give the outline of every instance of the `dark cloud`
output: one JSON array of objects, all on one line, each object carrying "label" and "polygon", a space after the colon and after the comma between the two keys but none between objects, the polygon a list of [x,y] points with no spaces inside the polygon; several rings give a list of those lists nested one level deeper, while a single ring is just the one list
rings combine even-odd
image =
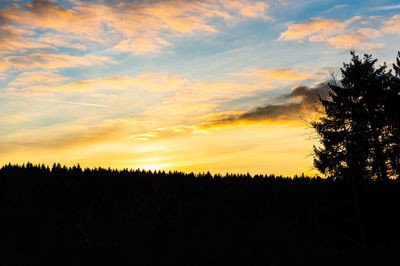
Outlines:
[{"label": "dark cloud", "polygon": [[[320,98],[325,98],[329,96],[329,88],[326,84],[322,83],[314,87],[300,86],[294,87],[290,93],[280,95],[275,99],[282,101],[282,103],[276,104],[270,104],[258,107],[254,109],[239,115],[222,116],[203,125],[205,127],[209,127],[238,122],[244,122],[248,121],[253,122],[265,121],[292,120],[300,119],[313,111],[314,108]],[[293,102],[286,102],[291,101]]]},{"label": "dark cloud", "polygon": [[57,1],[49,0],[34,0],[34,1],[26,3],[24,6],[25,9],[37,15],[48,14],[52,14],[56,17],[58,15],[69,12],[68,10],[57,3]]},{"label": "dark cloud", "polygon": [[329,92],[329,88],[325,83],[321,83],[315,87],[300,86],[294,87],[290,93],[282,95],[281,98],[285,100],[296,99],[300,99],[300,103],[304,105],[312,105],[316,103],[319,99],[320,97],[325,98],[328,96]]},{"label": "dark cloud", "polygon": [[293,119],[300,112],[301,108],[301,103],[286,103],[284,104],[278,104],[262,106],[255,109],[257,110],[247,112],[237,117],[237,120],[260,121],[265,120],[274,120],[283,119],[281,120]]}]

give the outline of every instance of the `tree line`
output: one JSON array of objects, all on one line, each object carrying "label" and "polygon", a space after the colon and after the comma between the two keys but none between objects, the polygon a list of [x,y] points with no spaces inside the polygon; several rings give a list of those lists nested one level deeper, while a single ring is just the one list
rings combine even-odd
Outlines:
[{"label": "tree line", "polygon": [[[394,265],[398,262],[400,229],[398,215],[400,180],[366,180],[358,188],[365,238],[360,240],[352,190],[348,179],[296,177],[292,178],[270,175],[219,175],[137,170],[121,170],[98,168],[67,167],[56,164],[52,167],[28,164],[23,166],[10,164],[0,168],[0,238],[3,246],[0,250],[0,265],[202,265],[210,264],[249,265],[370,265]],[[366,256],[361,247],[365,243]]]}]

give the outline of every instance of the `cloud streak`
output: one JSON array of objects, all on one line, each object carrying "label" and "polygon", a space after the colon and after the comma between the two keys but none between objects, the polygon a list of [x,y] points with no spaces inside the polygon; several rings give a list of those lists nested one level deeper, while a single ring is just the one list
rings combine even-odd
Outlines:
[{"label": "cloud streak", "polygon": [[50,72],[39,72],[25,72],[19,75],[16,79],[9,83],[9,86],[13,86],[20,87],[19,93],[34,91],[53,92],[78,92],[102,90],[113,91],[130,90],[138,89],[155,92],[176,90],[182,86],[186,81],[178,76],[176,76],[153,72],[144,72],[137,76],[120,76],[83,80],[75,82],[63,83],[69,79],[56,73]]},{"label": "cloud streak", "polygon": [[279,100],[288,100],[293,102],[266,105],[257,107],[254,109],[239,114],[229,115],[223,114],[219,116],[216,113],[214,119],[202,124],[201,127],[207,128],[228,125],[233,125],[239,123],[255,123],[273,121],[286,121],[301,120],[302,118],[307,116],[314,111],[313,109],[321,96],[323,98],[328,97],[329,87],[325,84],[320,84],[314,87],[300,86],[294,87],[290,93],[281,95],[276,98]]},{"label": "cloud streak", "polygon": [[97,104],[89,103],[79,102],[69,101],[65,101],[50,99],[32,98],[30,98],[35,100],[42,101],[53,102],[66,104],[77,105],[93,107],[108,108],[112,106]]},{"label": "cloud streak", "polygon": [[234,76],[239,76],[243,77],[254,78],[265,79],[273,81],[278,81],[283,80],[292,82],[295,81],[301,81],[309,79],[317,79],[323,75],[322,73],[310,73],[309,71],[299,70],[291,68],[269,69],[265,69],[253,68],[246,71],[248,72],[234,74]]},{"label": "cloud streak", "polygon": [[33,100],[38,101],[50,102],[66,104],[77,105],[93,107],[107,108],[112,107],[107,105],[89,103],[83,102],[70,101],[66,101],[54,99],[50,99],[33,97],[20,95],[12,95],[12,97],[19,97]]},{"label": "cloud streak", "polygon": [[370,10],[377,11],[382,11],[393,10],[400,9],[400,5],[390,5],[388,6],[380,6],[371,8]]},{"label": "cloud streak", "polygon": [[41,69],[50,70],[66,68],[76,68],[87,67],[104,64],[106,63],[110,64],[114,64],[117,62],[106,56],[97,56],[88,54],[84,56],[74,56],[66,54],[52,54],[38,53],[34,53],[26,56],[12,56],[4,57],[0,59],[0,70],[4,71],[11,70],[30,70]]}]

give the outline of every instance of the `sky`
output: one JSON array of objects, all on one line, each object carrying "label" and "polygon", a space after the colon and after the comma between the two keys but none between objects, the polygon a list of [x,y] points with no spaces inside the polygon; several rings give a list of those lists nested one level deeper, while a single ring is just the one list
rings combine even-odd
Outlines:
[{"label": "sky", "polygon": [[286,175],[318,173],[313,169],[313,145],[318,145],[318,139],[308,123],[318,118],[313,109],[317,100],[316,94],[326,92],[326,85],[332,73],[339,75],[342,64],[350,60],[349,50],[355,50],[359,54],[368,53],[390,66],[400,48],[400,5],[398,1],[269,0],[265,1],[239,0],[150,0],[126,1],[106,0],[90,1],[68,0],[0,0],[0,164],[28,162],[50,164],[57,162],[68,165],[79,164],[83,167],[137,168],[220,173],[281,174]]}]

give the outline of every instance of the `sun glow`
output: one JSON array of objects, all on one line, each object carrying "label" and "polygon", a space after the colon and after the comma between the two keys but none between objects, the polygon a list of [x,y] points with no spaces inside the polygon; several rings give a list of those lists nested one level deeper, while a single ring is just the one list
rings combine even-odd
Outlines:
[{"label": "sun glow", "polygon": [[141,166],[138,168],[145,170],[150,170],[154,172],[155,171],[162,170],[160,171],[165,170],[171,165],[169,164],[155,164],[153,165],[147,165]]}]

